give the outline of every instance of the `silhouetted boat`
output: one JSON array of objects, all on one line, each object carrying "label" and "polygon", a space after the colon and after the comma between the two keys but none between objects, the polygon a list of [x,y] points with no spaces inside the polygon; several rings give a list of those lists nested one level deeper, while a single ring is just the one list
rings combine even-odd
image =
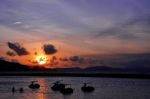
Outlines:
[{"label": "silhouetted boat", "polygon": [[24,89],[23,91],[23,88],[21,88],[19,89],[20,93],[23,93]]},{"label": "silhouetted boat", "polygon": [[60,92],[65,95],[68,94],[72,94],[74,90],[73,88],[63,88],[65,89],[61,89]]},{"label": "silhouetted boat", "polygon": [[59,91],[65,88],[65,84],[61,83],[60,81],[56,81],[52,87],[50,88],[55,91]]},{"label": "silhouetted boat", "polygon": [[32,81],[30,85],[29,84],[29,88],[33,89],[37,89],[41,87],[40,86],[37,82],[36,84],[37,81]]},{"label": "silhouetted boat", "polygon": [[86,83],[85,82],[82,88],[81,86],[81,90],[84,92],[92,92],[96,89],[94,87],[86,85],[88,84]]},{"label": "silhouetted boat", "polygon": [[15,91],[15,87],[13,87],[12,90],[13,94]]}]

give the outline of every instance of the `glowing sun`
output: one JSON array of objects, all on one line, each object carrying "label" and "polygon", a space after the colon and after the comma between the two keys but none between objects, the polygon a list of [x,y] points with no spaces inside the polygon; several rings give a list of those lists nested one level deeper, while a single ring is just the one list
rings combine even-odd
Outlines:
[{"label": "glowing sun", "polygon": [[47,63],[47,57],[44,55],[39,55],[41,56],[37,56],[36,59],[37,63],[41,65],[43,65]]}]

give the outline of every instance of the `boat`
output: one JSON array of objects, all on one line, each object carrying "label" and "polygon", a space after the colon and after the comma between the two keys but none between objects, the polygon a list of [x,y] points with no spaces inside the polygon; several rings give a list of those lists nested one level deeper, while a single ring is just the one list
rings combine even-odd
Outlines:
[{"label": "boat", "polygon": [[85,82],[82,88],[81,86],[81,90],[84,92],[92,92],[96,89],[94,87],[86,85],[88,84],[86,83]]},{"label": "boat", "polygon": [[61,89],[60,92],[65,95],[70,94],[72,94],[74,90],[73,88],[63,88],[65,89]]},{"label": "boat", "polygon": [[65,88],[65,84],[61,83],[60,81],[56,81],[52,87],[50,88],[55,91],[59,91]]},{"label": "boat", "polygon": [[39,89],[40,87],[40,85],[36,82],[38,81],[32,81],[30,85],[29,84],[29,88],[34,89]]},{"label": "boat", "polygon": [[14,86],[12,89],[13,94],[15,91],[16,91]]},{"label": "boat", "polygon": [[21,88],[19,89],[20,93],[23,93],[24,92],[23,88]]}]

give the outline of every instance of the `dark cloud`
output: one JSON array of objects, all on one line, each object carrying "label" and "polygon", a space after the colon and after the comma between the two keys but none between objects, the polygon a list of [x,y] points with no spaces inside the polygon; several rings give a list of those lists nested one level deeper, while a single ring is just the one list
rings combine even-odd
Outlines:
[{"label": "dark cloud", "polygon": [[57,61],[52,61],[51,63],[50,61],[50,66],[55,66],[59,64],[59,62]]},{"label": "dark cloud", "polygon": [[69,61],[82,63],[84,62],[84,58],[82,58],[78,56],[72,56],[69,58],[71,60]]},{"label": "dark cloud", "polygon": [[57,50],[54,45],[50,44],[45,44],[44,46],[43,44],[43,49],[45,53],[45,54],[50,55],[54,54],[58,51]]},{"label": "dark cloud", "polygon": [[61,61],[69,61],[69,59],[65,57],[63,58],[58,59]]},{"label": "dark cloud", "polygon": [[54,55],[50,61],[50,66],[54,66],[59,64],[58,60],[57,62],[57,57],[55,56]]},{"label": "dark cloud", "polygon": [[52,57],[53,60],[57,60],[57,57],[55,56]]},{"label": "dark cloud", "polygon": [[37,61],[33,61],[30,63],[37,64],[39,63]]},{"label": "dark cloud", "polygon": [[81,64],[86,62],[84,58],[79,56],[72,56],[68,57],[63,57],[59,58],[60,61],[65,62],[70,62],[77,63],[81,63]]},{"label": "dark cloud", "polygon": [[39,53],[35,52],[34,55],[37,55]]},{"label": "dark cloud", "polygon": [[79,60],[79,56],[71,56],[70,59],[71,61],[75,62]]},{"label": "dark cloud", "polygon": [[29,53],[27,50],[18,43],[14,43],[8,42],[7,45],[8,43],[8,47],[17,53],[17,55],[21,56],[26,55],[30,54]]},{"label": "dark cloud", "polygon": [[28,62],[31,62],[31,60],[28,60]]},{"label": "dark cloud", "polygon": [[7,51],[6,54],[6,55],[11,56],[16,56],[16,54],[15,53],[11,51]]},{"label": "dark cloud", "polygon": [[34,60],[36,61],[29,60],[27,61],[34,64],[38,64],[38,61]]}]

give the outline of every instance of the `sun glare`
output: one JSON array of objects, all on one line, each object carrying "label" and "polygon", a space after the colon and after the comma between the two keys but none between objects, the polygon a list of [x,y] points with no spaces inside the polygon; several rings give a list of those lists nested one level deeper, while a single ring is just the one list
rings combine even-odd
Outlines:
[{"label": "sun glare", "polygon": [[44,55],[39,55],[41,56],[37,56],[36,59],[36,60],[39,65],[43,65],[47,63],[47,57]]}]

